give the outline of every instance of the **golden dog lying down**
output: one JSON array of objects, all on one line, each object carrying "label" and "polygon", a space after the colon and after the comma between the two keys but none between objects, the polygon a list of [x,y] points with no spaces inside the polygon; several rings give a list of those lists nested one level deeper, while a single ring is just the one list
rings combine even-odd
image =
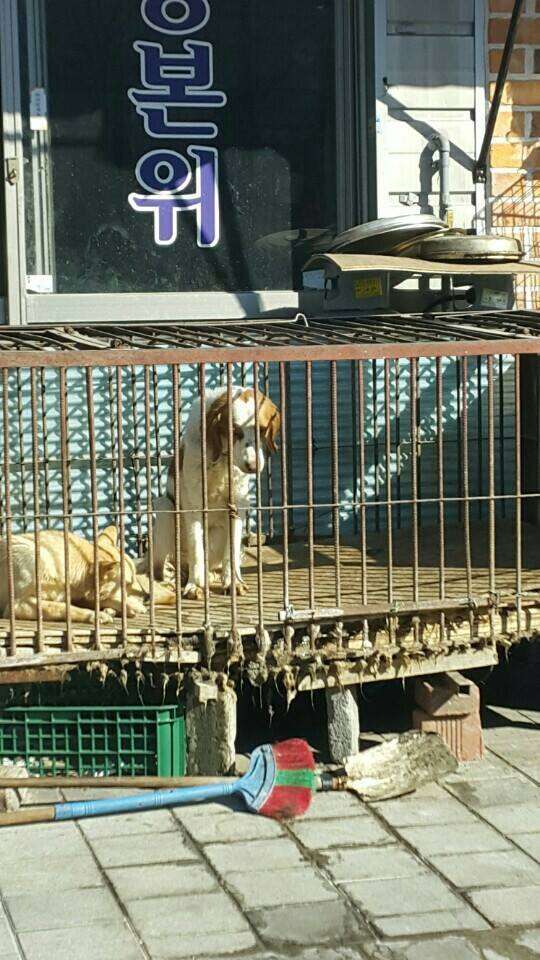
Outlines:
[{"label": "golden dog lying down", "polygon": [[[40,535],[41,590],[43,619],[50,621],[64,621],[68,618],[65,597],[65,543],[63,531],[43,531]],[[69,576],[71,591],[70,615],[74,622],[95,623],[95,567],[94,544],[69,532]],[[100,623],[111,622],[122,610],[122,559],[118,544],[117,527],[109,526],[98,536]],[[35,553],[35,535],[31,534],[15,534],[12,539],[12,558],[15,600],[14,618],[33,621],[37,616]],[[127,617],[145,615],[147,611],[144,601],[149,596],[137,574],[134,561],[126,555],[124,565]],[[0,543],[0,616],[9,617],[7,545],[3,539]],[[176,601],[174,591],[156,584],[154,598],[156,604],[171,605]]]}]

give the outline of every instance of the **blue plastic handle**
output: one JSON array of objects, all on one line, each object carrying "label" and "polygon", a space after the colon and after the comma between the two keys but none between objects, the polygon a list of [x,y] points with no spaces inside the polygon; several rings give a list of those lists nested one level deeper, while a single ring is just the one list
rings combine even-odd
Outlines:
[{"label": "blue plastic handle", "polygon": [[237,791],[239,780],[237,782],[158,791],[151,793],[133,795],[125,797],[109,798],[94,800],[68,802],[55,805],[55,821],[68,820],[89,817],[159,809],[166,807],[201,802],[223,798],[229,796]]}]

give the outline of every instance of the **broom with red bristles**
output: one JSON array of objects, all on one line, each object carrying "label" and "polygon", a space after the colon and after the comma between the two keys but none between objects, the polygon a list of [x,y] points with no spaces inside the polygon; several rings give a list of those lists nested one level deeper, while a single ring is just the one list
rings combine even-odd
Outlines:
[{"label": "broom with red bristles", "polygon": [[[242,796],[249,811],[276,819],[292,819],[303,815],[308,809],[318,784],[312,748],[302,739],[292,739],[273,745],[264,745],[253,751],[248,771],[238,780],[165,790],[131,796],[60,803],[32,809],[24,809],[0,815],[0,826],[29,823],[72,820],[87,817],[136,812],[218,800],[237,795]],[[18,782],[19,786],[32,786],[32,778]],[[68,786],[78,785],[75,777]],[[42,783],[49,785],[48,777]]]}]

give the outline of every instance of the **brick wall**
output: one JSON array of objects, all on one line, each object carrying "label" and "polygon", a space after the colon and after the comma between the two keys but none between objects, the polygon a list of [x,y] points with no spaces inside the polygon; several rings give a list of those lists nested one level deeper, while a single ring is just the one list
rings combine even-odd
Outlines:
[{"label": "brick wall", "polygon": [[[525,0],[524,9],[519,26],[491,151],[490,190],[491,226],[495,231],[512,233],[521,240],[529,258],[540,258],[540,0]],[[489,93],[492,95],[514,0],[486,0],[489,10],[488,27]],[[540,288],[529,294],[533,296],[535,306],[540,306]]]}]

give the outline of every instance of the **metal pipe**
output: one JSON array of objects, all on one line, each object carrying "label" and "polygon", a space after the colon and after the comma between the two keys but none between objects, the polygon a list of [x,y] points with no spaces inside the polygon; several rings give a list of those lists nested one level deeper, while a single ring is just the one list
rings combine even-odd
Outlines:
[{"label": "metal pipe", "polygon": [[485,183],[487,176],[487,161],[501,102],[505,84],[509,69],[511,55],[514,47],[519,20],[524,4],[524,0],[515,0],[504,47],[492,101],[489,113],[483,140],[473,174],[475,183]]},{"label": "metal pipe", "polygon": [[439,132],[432,134],[428,143],[429,148],[433,153],[438,152],[440,160],[439,165],[440,189],[440,208],[439,213],[440,219],[445,221],[451,226],[451,222],[452,216],[450,204],[450,142],[448,138],[445,134]]}]

